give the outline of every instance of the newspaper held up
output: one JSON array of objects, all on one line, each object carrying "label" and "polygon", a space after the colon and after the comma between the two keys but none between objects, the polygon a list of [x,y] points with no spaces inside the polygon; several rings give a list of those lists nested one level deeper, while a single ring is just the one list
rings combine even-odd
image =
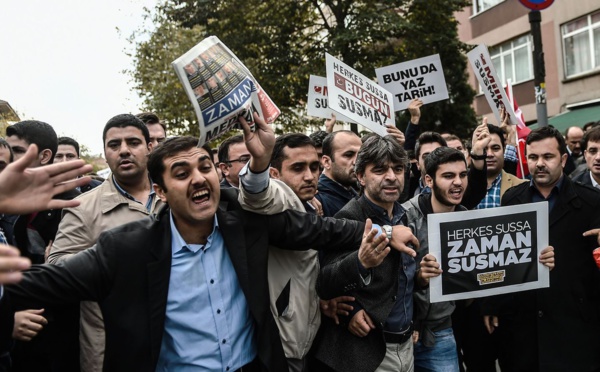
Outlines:
[{"label": "newspaper held up", "polygon": [[243,116],[249,122],[253,122],[253,112],[257,112],[269,124],[273,123],[280,113],[278,108],[239,59],[216,36],[210,36],[202,41],[176,60],[172,64],[193,106],[198,119],[200,136],[199,141],[200,145],[211,141],[238,126],[238,117]]}]

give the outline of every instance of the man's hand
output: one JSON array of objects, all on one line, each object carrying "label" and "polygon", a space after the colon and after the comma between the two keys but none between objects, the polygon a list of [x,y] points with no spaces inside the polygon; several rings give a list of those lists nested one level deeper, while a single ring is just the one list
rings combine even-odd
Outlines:
[{"label": "man's hand", "polygon": [[11,214],[25,214],[48,209],[59,209],[78,206],[80,202],[76,200],[56,200],[51,198],[56,195],[89,183],[90,177],[76,178],[93,170],[92,166],[87,164],[82,160],[63,162],[35,168],[28,168],[36,161],[38,151],[36,145],[30,145],[27,151],[23,157],[7,166],[0,176],[0,213]]},{"label": "man's hand", "polygon": [[497,327],[499,326],[498,317],[496,316],[484,315],[483,318],[484,324],[489,334],[492,334]]},{"label": "man's hand", "polygon": [[325,125],[325,131],[328,133],[332,133],[337,119],[336,120],[336,116],[332,111],[331,115],[331,119],[326,119],[324,123]]},{"label": "man's hand", "polygon": [[587,237],[590,236],[596,236],[597,238],[598,245],[600,246],[600,228],[596,228],[596,229],[589,230],[583,233],[583,236]]},{"label": "man's hand", "polygon": [[430,254],[426,254],[423,258],[420,263],[420,269],[418,273],[418,277],[421,286],[428,286],[430,278],[436,277],[441,275],[442,271],[439,264],[434,256]]},{"label": "man's hand", "polygon": [[250,170],[255,173],[265,171],[269,165],[275,142],[275,136],[273,130],[270,125],[265,122],[255,111],[253,115],[256,125],[254,133],[251,129],[250,125],[241,115],[238,120],[242,126],[246,147],[251,155],[251,159],[249,165]]},{"label": "man's hand", "polygon": [[20,253],[18,249],[4,244],[0,244],[0,284],[13,284],[19,282],[22,277],[21,271],[28,269],[31,265],[29,258],[19,257]]},{"label": "man's hand", "polygon": [[420,116],[421,116],[420,107],[424,104],[421,100],[417,98],[418,99],[413,99],[409,104],[408,108],[407,108],[411,116],[410,120],[412,124],[417,125],[419,124]]},{"label": "man's hand", "polygon": [[504,107],[500,107],[500,115],[502,122],[499,128],[503,129],[506,134],[506,145],[516,146],[516,126],[510,124],[510,115],[506,111]]},{"label": "man's hand", "polygon": [[29,341],[37,335],[44,327],[47,323],[47,319],[42,316],[44,309],[40,309],[38,310],[27,310],[16,312],[14,316],[14,324],[12,336],[14,340],[25,341]]},{"label": "man's hand", "polygon": [[[398,251],[403,252],[413,257],[417,256],[416,255],[416,251],[419,247],[419,243],[418,239],[414,236],[410,228],[401,225],[397,225],[392,227],[392,238],[390,244],[390,246]],[[410,247],[409,244],[413,246],[414,248]]]},{"label": "man's hand", "polygon": [[[485,152],[485,150],[491,140],[489,130],[487,127],[487,117],[484,117],[482,124],[477,127],[474,132],[472,138],[472,152],[476,155],[483,155]],[[478,161],[472,159],[472,163],[475,168],[482,170],[485,164],[485,160],[476,160]]]},{"label": "man's hand", "polygon": [[366,310],[359,310],[353,317],[350,322],[348,326],[348,330],[353,334],[358,337],[363,337],[367,336],[370,331],[375,328],[375,327],[371,319],[365,311]]},{"label": "man's hand", "polygon": [[316,214],[320,216],[323,216],[323,210],[321,202],[320,202],[316,197],[308,201],[315,209]]},{"label": "man's hand", "polygon": [[366,270],[380,265],[391,250],[387,246],[388,240],[385,234],[376,235],[380,232],[376,229],[372,229],[372,223],[371,219],[367,219],[366,222],[362,242],[358,252],[358,258],[360,263]]},{"label": "man's hand", "polygon": [[402,147],[404,145],[405,141],[405,137],[402,131],[401,131],[396,127],[394,125],[388,124],[386,126],[386,130],[388,134],[393,136],[399,143]]},{"label": "man's hand", "polygon": [[353,311],[353,306],[352,306],[344,302],[350,302],[355,301],[355,298],[351,296],[341,296],[335,298],[328,301],[324,300],[320,300],[320,306],[322,313],[335,321],[336,325],[339,325],[339,320],[338,315],[342,315],[346,316],[349,315],[349,311]]},{"label": "man's hand", "polygon": [[550,271],[554,268],[555,264],[554,253],[554,248],[551,246],[547,246],[547,247],[543,249],[540,253],[539,260],[539,262],[550,269]]}]

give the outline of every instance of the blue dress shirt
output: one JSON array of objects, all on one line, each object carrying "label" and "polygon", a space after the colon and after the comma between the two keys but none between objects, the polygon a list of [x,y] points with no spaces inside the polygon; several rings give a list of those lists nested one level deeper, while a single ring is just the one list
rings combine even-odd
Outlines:
[{"label": "blue dress shirt", "polygon": [[254,323],[222,236],[215,215],[214,228],[205,245],[187,244],[179,234],[171,214],[170,220],[172,235],[172,260],[166,311],[165,329],[156,371],[234,371],[255,359],[257,352]]}]

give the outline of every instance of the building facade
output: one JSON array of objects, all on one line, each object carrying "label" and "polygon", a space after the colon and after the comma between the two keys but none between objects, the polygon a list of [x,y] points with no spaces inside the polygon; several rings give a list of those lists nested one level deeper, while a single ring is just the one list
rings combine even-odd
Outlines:
[{"label": "building facade", "polygon": [[[600,121],[600,0],[583,0],[571,1],[557,0],[548,8],[541,11],[542,18],[541,27],[543,48],[545,57],[547,111],[550,123],[561,130],[572,125],[582,126],[589,121]],[[537,121],[536,115],[532,53],[533,46],[528,15],[529,10],[516,0],[473,0],[472,5],[456,15],[459,22],[459,39],[474,46],[482,43],[487,45],[493,62],[500,79],[504,82],[509,78],[512,82],[515,99],[522,110],[527,123],[533,123]],[[477,115],[493,117],[492,112],[478,84],[472,70],[470,70],[470,82],[479,94],[473,103]]]}]

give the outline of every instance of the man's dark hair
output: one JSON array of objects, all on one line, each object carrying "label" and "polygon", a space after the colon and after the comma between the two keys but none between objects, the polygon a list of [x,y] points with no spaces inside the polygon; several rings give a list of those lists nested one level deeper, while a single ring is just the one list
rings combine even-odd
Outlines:
[{"label": "man's dark hair", "polygon": [[427,155],[424,160],[426,173],[428,175],[433,179],[435,179],[435,175],[440,165],[450,163],[462,161],[467,168],[466,160],[464,154],[460,151],[456,149],[444,146],[437,148]]},{"label": "man's dark hair", "polygon": [[563,136],[558,130],[553,127],[549,126],[545,126],[534,129],[527,137],[526,140],[526,145],[530,145],[531,143],[543,140],[547,138],[553,138],[557,139],[559,151],[561,156],[567,153],[567,148],[565,140]]},{"label": "man's dark hair", "polygon": [[582,129],[586,132],[591,129],[600,125],[600,122],[591,121],[593,122],[589,122],[583,125]]},{"label": "man's dark hair", "polygon": [[322,147],[324,139],[328,136],[328,133],[324,131],[320,130],[320,131],[313,132],[313,133],[309,135],[309,137],[313,142],[315,147]]},{"label": "man's dark hair", "polygon": [[322,143],[322,154],[330,157],[333,163],[335,160],[333,154],[333,140],[334,142],[336,136],[341,133],[347,133],[356,135],[355,133],[349,130],[340,130],[329,134],[326,136]]},{"label": "man's dark hair", "polygon": [[418,160],[420,156],[421,147],[426,144],[433,143],[437,143],[444,147],[447,146],[447,142],[444,139],[439,133],[431,131],[427,131],[422,133],[418,138],[416,142],[415,149],[415,155]]},{"label": "man's dark hair", "polygon": [[[198,146],[198,138],[190,136],[182,136],[180,137],[173,137],[166,140],[159,146],[150,153],[147,165],[150,177],[154,183],[158,184],[162,189],[166,191],[163,175],[165,168],[164,159],[174,156],[179,153]],[[210,159],[211,163],[213,162],[212,151],[208,144],[204,144],[201,148],[206,151]]]},{"label": "man's dark hair", "polygon": [[271,158],[271,166],[280,171],[282,166],[283,160],[285,159],[284,150],[286,147],[293,148],[298,148],[308,146],[315,148],[314,142],[307,136],[303,134],[299,133],[289,133],[280,136],[276,139]]},{"label": "man's dark hair", "polygon": [[588,144],[590,141],[595,142],[600,142],[600,127],[593,127],[593,128],[585,132],[584,136],[581,142],[581,145],[582,151],[588,150],[587,149]]},{"label": "man's dark hair", "polygon": [[504,138],[505,133],[501,128],[495,125],[489,124],[487,124],[488,129],[491,135],[492,134],[497,134],[500,139],[503,150],[506,146],[505,140],[505,136]]},{"label": "man's dark hair", "polygon": [[80,152],[79,143],[75,140],[72,138],[63,136],[58,138],[58,145],[68,145],[73,146],[76,151],[76,153],[78,157],[80,156]]},{"label": "man's dark hair", "polygon": [[106,124],[103,130],[103,147],[106,140],[106,135],[108,131],[112,128],[125,128],[131,126],[140,129],[145,139],[147,146],[150,142],[150,138],[149,131],[145,124],[141,120],[135,116],[131,114],[120,114],[111,118]]},{"label": "man's dark hair", "polygon": [[57,136],[52,126],[44,122],[33,120],[25,120],[7,127],[6,132],[6,136],[15,136],[23,140],[29,144],[36,144],[38,148],[38,153],[47,149],[52,152],[52,157],[48,164],[53,163],[54,157],[57,151],[58,143]]},{"label": "man's dark hair", "polygon": [[0,147],[4,147],[4,148],[8,149],[10,155],[9,156],[9,161],[11,164],[14,160],[14,154],[11,147],[10,146],[6,140],[2,138],[0,138]]},{"label": "man's dark hair", "polygon": [[408,164],[408,154],[392,135],[387,135],[383,137],[376,134],[368,137],[361,147],[357,155],[355,166],[355,170],[356,174],[364,174],[366,168],[368,164],[372,164],[376,166],[382,166],[387,163],[400,163],[406,168]]},{"label": "man's dark hair", "polygon": [[144,124],[148,125],[159,124],[163,129],[166,135],[167,130],[166,126],[155,113],[149,112],[143,112],[145,113],[140,113],[136,115],[135,116],[139,118]]},{"label": "man's dark hair", "polygon": [[230,146],[231,146],[238,143],[243,143],[244,139],[242,135],[235,135],[223,141],[219,147],[218,152],[218,158],[220,163],[228,163],[230,159],[229,158],[229,150]]}]

